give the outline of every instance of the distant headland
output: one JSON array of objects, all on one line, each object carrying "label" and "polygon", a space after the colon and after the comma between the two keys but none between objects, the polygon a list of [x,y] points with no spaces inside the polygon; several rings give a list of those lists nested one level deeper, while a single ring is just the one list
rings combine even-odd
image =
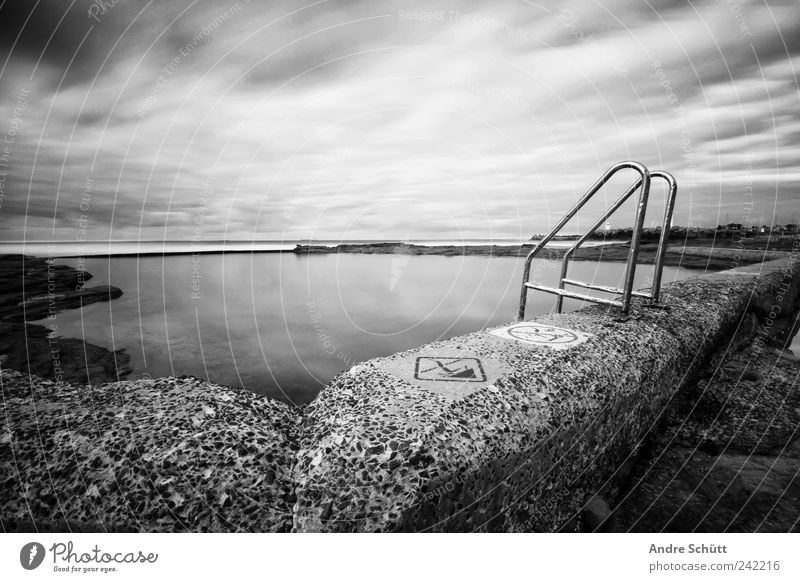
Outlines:
[{"label": "distant headland", "polygon": [[[796,224],[771,231],[770,227],[746,228],[736,223],[715,228],[691,228],[676,226],[671,229],[664,265],[707,270],[721,270],[777,258],[791,249],[797,229]],[[528,242],[517,244],[482,244],[390,242],[343,242],[339,244],[297,244],[294,248],[295,254],[304,255],[335,253],[364,254],[397,254],[420,255],[521,257],[530,252],[541,238],[538,234]],[[608,229],[594,234],[574,255],[574,260],[622,262],[627,259],[632,229]],[[654,261],[661,229],[656,227],[643,229],[638,262],[648,264]],[[570,245],[556,244],[547,246],[541,258],[553,260],[561,259]],[[559,243],[578,240],[579,235],[554,236],[553,242]]]}]

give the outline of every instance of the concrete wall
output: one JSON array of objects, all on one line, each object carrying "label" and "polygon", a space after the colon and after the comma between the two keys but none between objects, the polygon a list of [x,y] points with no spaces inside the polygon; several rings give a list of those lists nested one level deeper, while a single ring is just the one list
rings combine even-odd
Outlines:
[{"label": "concrete wall", "polygon": [[[658,310],[636,305],[624,321],[598,305],[570,314],[537,317],[534,324],[562,329],[512,329],[510,334],[540,343],[526,343],[498,336],[490,329],[363,363],[338,377],[306,410],[295,472],[297,501],[294,507],[294,531],[547,531],[577,528],[577,517],[594,492],[612,482],[645,434],[652,428],[672,397],[716,351],[725,347],[748,311],[756,312],[765,326],[771,314],[790,314],[797,309],[798,271],[793,254],[789,259],[681,281],[668,287],[663,294],[670,310]],[[422,380],[433,358],[467,367],[482,363],[484,382]]]},{"label": "concrete wall", "polygon": [[219,386],[191,378],[165,378],[119,382],[97,387],[78,386],[37,379],[4,369],[0,375],[4,412],[0,430],[0,520],[3,531],[138,531],[161,532],[184,531],[290,531],[293,488],[290,476],[296,440],[297,413],[286,405],[240,389]]}]

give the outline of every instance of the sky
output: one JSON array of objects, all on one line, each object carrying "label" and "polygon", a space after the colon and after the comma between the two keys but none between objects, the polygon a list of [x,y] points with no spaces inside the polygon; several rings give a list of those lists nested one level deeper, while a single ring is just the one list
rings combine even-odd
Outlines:
[{"label": "sky", "polygon": [[[466,2],[191,0],[0,0],[0,237],[1,241],[395,239],[524,238],[547,231],[607,167],[621,160],[631,159],[675,174],[679,187],[674,225],[800,223],[800,9],[796,1],[682,1]],[[636,177],[621,171],[565,231],[584,230]],[[663,208],[663,185],[654,181],[646,224],[657,225]],[[632,200],[609,221],[612,227],[631,226]]]}]

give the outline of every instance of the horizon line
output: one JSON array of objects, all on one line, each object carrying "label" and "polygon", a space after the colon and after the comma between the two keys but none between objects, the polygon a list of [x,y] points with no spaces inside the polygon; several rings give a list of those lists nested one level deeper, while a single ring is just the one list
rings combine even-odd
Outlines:
[{"label": "horizon line", "polygon": [[[357,238],[347,239],[325,238],[267,239],[207,239],[195,240],[173,239],[121,239],[99,240],[55,240],[51,239],[33,240],[12,240],[0,241],[0,245],[5,244],[42,244],[47,243],[58,244],[65,243],[69,244],[152,243],[173,243],[192,244],[225,243],[268,243],[281,244],[316,242],[374,242],[378,241],[395,242],[428,241],[455,241],[462,240],[466,241],[521,240],[531,240],[544,237],[546,233],[535,233],[526,238],[510,237],[485,238],[479,237],[448,237],[440,238],[436,237],[398,238]],[[670,228],[684,228],[688,230],[710,229],[717,230],[719,226],[728,226],[722,224],[715,226],[694,226],[674,225]],[[581,236],[584,232],[559,234],[555,236]],[[614,227],[612,231],[631,229],[633,227]],[[748,225],[752,227],[760,228],[766,226],[772,228],[776,225]],[[652,227],[644,227],[643,230],[654,229],[661,229],[661,225]],[[602,234],[602,230],[597,229],[596,234]],[[742,224],[740,223],[727,223],[731,224]]]}]

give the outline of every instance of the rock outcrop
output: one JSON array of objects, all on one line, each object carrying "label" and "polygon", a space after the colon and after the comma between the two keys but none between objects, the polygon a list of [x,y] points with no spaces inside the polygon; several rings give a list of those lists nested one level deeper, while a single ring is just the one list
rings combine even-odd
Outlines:
[{"label": "rock outcrop", "polygon": [[122,296],[120,288],[109,286],[84,287],[85,282],[93,278],[90,273],[64,265],[56,265],[46,259],[22,255],[0,255],[0,365],[54,380],[84,384],[98,384],[122,379],[131,372],[130,357],[123,350],[111,351],[80,339],[58,337],[45,326],[29,323],[54,317],[63,310],[79,308],[92,303],[112,300]]}]

